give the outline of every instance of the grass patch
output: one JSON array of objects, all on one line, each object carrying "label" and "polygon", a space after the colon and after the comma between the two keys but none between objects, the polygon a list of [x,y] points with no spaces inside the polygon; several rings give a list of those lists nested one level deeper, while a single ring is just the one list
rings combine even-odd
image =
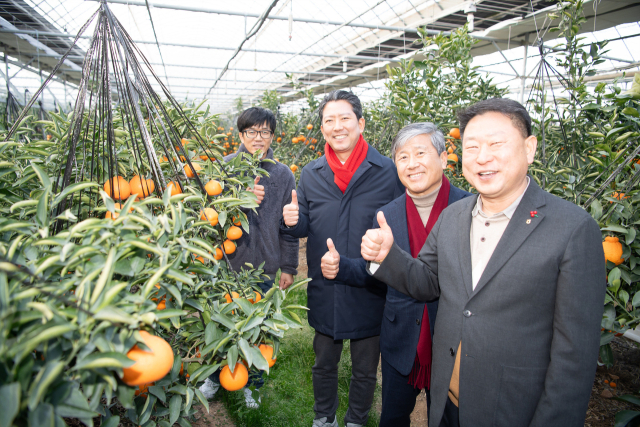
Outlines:
[{"label": "grass patch", "polygon": [[[299,313],[305,325],[304,329],[288,331],[282,341],[276,363],[267,377],[265,373],[265,384],[260,390],[262,402],[259,409],[246,409],[243,392],[230,392],[220,389],[215,398],[224,402],[230,416],[238,426],[265,427],[295,427],[299,426],[310,427],[315,415],[313,409],[314,401],[311,370],[315,357],[312,346],[314,331],[308,324],[306,313]],[[339,386],[338,391],[340,404],[337,414],[338,423],[343,426],[343,421],[348,405],[348,395],[351,373],[351,364],[349,342],[346,340],[339,366]],[[306,289],[298,289],[292,293],[287,301],[296,304],[307,305]],[[379,417],[372,407],[366,427],[376,427],[379,423]],[[375,393],[374,406],[380,399],[381,388],[378,382]]]}]

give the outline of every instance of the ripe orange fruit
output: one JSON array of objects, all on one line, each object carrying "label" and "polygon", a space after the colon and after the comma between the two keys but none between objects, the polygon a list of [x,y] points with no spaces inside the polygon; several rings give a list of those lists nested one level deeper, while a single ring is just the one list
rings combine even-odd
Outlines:
[{"label": "ripe orange fruit", "polygon": [[617,386],[617,384],[616,383],[612,381],[612,382],[609,383],[609,384],[612,388],[616,388]]},{"label": "ripe orange fruit", "polygon": [[210,208],[206,208],[203,210],[201,210],[201,217],[200,215],[201,220],[206,221],[208,220],[212,226],[214,226],[218,224],[218,214],[214,209]]},{"label": "ripe orange fruit", "polygon": [[235,252],[236,248],[236,247],[235,243],[230,240],[226,240],[223,242],[224,252],[227,254],[231,254]]},{"label": "ripe orange fruit", "polygon": [[295,173],[298,169],[298,166],[294,164],[290,166],[291,171]]},{"label": "ripe orange fruit", "polygon": [[182,145],[185,146],[189,143],[189,140],[188,140],[184,138],[182,138],[181,141]]},{"label": "ripe orange fruit", "polygon": [[292,137],[292,142],[293,144],[297,144],[299,140],[299,139],[294,137],[293,139]]},{"label": "ripe orange fruit", "polygon": [[277,139],[277,142],[281,142],[282,140],[281,136],[280,138],[279,136]]},{"label": "ripe orange fruit", "polygon": [[222,193],[222,189],[221,185],[218,181],[214,180],[210,180],[205,186],[205,190],[209,196],[213,196],[218,195]]},{"label": "ripe orange fruit", "polygon": [[145,331],[140,331],[144,344],[152,351],[144,351],[136,345],[127,353],[127,357],[135,361],[133,365],[127,368],[123,368],[123,382],[130,386],[136,386],[157,381],[161,379],[171,370],[174,360],[174,356],[172,348],[165,340],[160,337],[154,336]]},{"label": "ripe orange fruit", "polygon": [[610,261],[616,265],[620,264],[625,261],[622,257],[623,251],[622,245],[619,241],[618,237],[606,236],[603,244],[603,248],[606,261]]},{"label": "ripe orange fruit", "polygon": [[273,356],[274,349],[271,345],[265,344],[261,344],[259,347],[260,352],[267,361],[268,362],[268,366],[271,367],[275,364],[276,360]]},{"label": "ripe orange fruit", "polygon": [[232,220],[234,224],[234,225],[239,226],[241,225],[241,221],[239,217],[237,218],[234,216],[232,219]]},{"label": "ripe orange fruit", "polygon": [[192,163],[192,167],[188,166],[190,165],[185,165],[184,168],[186,175],[190,178],[194,178],[196,173],[202,169],[200,165],[196,163]]},{"label": "ripe orange fruit", "polygon": [[147,383],[145,384],[139,385],[137,391],[136,389],[134,393],[136,397],[140,395],[145,396],[148,394],[148,387],[153,386],[154,384],[152,381],[151,383]]},{"label": "ripe orange fruit", "polygon": [[313,129],[313,125],[312,124],[309,124],[305,127],[309,130],[312,130]]},{"label": "ripe orange fruit", "polygon": [[220,385],[225,389],[229,391],[236,391],[241,389],[247,384],[248,380],[248,370],[241,362],[237,362],[234,368],[234,372],[232,374],[228,365],[223,368],[220,373]]},{"label": "ripe orange fruit", "polygon": [[220,248],[216,248],[215,251],[214,259],[217,260],[221,260],[223,257],[223,253],[221,249]]},{"label": "ripe orange fruit", "polygon": [[232,226],[228,229],[226,237],[230,240],[235,240],[239,239],[242,235],[242,229],[236,226]]},{"label": "ripe orange fruit", "polygon": [[[131,191],[129,183],[126,179],[120,176],[109,179],[104,185],[104,190],[109,196],[115,200],[125,200],[131,195]],[[111,188],[113,183],[113,189]]]},{"label": "ripe orange fruit", "polygon": [[172,196],[183,193],[178,183],[174,181],[172,181],[167,184],[167,188],[169,188],[170,185],[171,187],[171,196]]},{"label": "ripe orange fruit", "polygon": [[204,264],[205,262],[204,258],[201,256],[199,256],[195,258],[195,261],[199,261],[200,263]]},{"label": "ripe orange fruit", "polygon": [[149,196],[155,189],[155,184],[152,179],[146,179],[140,176],[141,175],[137,175],[132,178],[130,182],[130,186],[131,194],[135,194],[136,197],[143,198]]},{"label": "ripe orange fruit", "polygon": [[247,300],[253,304],[256,302],[259,302],[262,298],[261,294],[259,292],[255,291],[254,292],[256,296],[255,299],[253,298]]},{"label": "ripe orange fruit", "polygon": [[452,138],[460,139],[460,129],[458,128],[452,128],[449,133],[449,136],[454,137]]},{"label": "ripe orange fruit", "polygon": [[[112,215],[112,212],[107,210],[106,215],[105,213],[105,218],[111,218],[115,220],[115,219],[119,217],[120,213],[118,212],[114,212]],[[116,208],[121,209],[122,207],[120,203],[114,203],[114,205]]]},{"label": "ripe orange fruit", "polygon": [[159,302],[157,306],[157,310],[164,310],[166,307],[166,300],[163,299],[163,300]]},{"label": "ripe orange fruit", "polygon": [[456,154],[452,153],[447,156],[448,160],[450,160],[457,164],[458,161],[458,156]]},{"label": "ripe orange fruit", "polygon": [[[613,192],[612,197],[619,200],[628,199],[629,197],[630,196],[625,196],[625,193],[623,193]],[[611,201],[610,203],[612,203]]]},{"label": "ripe orange fruit", "polygon": [[224,297],[227,303],[231,303],[233,298],[239,298],[240,296],[238,292],[232,291],[230,296],[228,293],[224,295]]},{"label": "ripe orange fruit", "polygon": [[284,136],[285,136],[285,132],[282,132],[281,135]]}]

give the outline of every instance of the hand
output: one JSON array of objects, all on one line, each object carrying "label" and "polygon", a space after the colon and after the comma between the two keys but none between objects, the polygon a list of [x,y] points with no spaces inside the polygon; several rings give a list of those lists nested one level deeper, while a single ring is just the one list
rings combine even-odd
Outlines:
[{"label": "hand", "polygon": [[369,229],[362,238],[361,253],[364,259],[368,261],[382,262],[389,252],[393,244],[394,240],[391,229],[387,223],[385,218],[383,212],[378,212],[377,218],[380,229]]},{"label": "hand", "polygon": [[283,215],[284,221],[287,226],[292,227],[296,225],[298,221],[299,217],[299,210],[297,196],[296,191],[292,189],[292,199],[291,203],[284,206],[283,211]]},{"label": "hand", "polygon": [[292,284],[294,279],[292,274],[290,274],[282,272],[280,278],[279,283],[279,287],[282,291],[283,290],[287,289]]},{"label": "hand", "polygon": [[333,243],[331,238],[327,238],[327,246],[329,250],[324,255],[321,260],[321,268],[323,276],[328,279],[332,280],[336,277],[339,270],[339,266],[340,256]]},{"label": "hand", "polygon": [[254,188],[249,188],[246,190],[255,194],[257,198],[257,203],[260,204],[264,198],[265,194],[264,186],[260,185],[258,185],[259,180],[260,182],[260,178],[259,176],[255,178],[254,183]]}]

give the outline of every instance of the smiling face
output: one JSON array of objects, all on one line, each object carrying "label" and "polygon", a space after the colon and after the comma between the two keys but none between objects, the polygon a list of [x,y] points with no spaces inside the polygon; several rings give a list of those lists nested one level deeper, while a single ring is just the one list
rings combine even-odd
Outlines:
[{"label": "smiling face", "polygon": [[468,122],[463,135],[463,147],[462,166],[464,175],[470,184],[478,190],[482,197],[483,205],[491,206],[492,213],[499,212],[508,206],[520,196],[526,187],[527,183],[526,178],[528,166],[533,162],[537,144],[536,136],[525,137],[519,129],[515,127],[510,118],[501,113],[495,112],[488,112],[481,115],[476,116]]},{"label": "smiling face", "polygon": [[331,147],[342,162],[346,161],[356,145],[365,126],[365,118],[357,119],[350,102],[343,100],[338,101],[328,102],[324,108],[323,113],[321,128],[322,133],[326,141]]},{"label": "smiling face", "polygon": [[410,139],[396,152],[395,159],[398,175],[402,183],[413,195],[420,196],[434,192],[441,185],[442,179],[442,171],[447,165],[447,154],[444,150],[439,156],[432,142],[430,136],[426,134],[422,134]]},{"label": "smiling face", "polygon": [[254,139],[247,136],[247,135],[244,131],[239,133],[240,140],[244,145],[247,150],[253,155],[258,149],[263,153],[262,158],[265,158],[268,150],[271,144],[273,137],[273,132],[269,138],[265,138],[261,136],[260,131],[272,131],[266,122],[260,125],[254,125],[249,128],[245,129],[245,131],[249,130],[253,130],[258,132]]}]

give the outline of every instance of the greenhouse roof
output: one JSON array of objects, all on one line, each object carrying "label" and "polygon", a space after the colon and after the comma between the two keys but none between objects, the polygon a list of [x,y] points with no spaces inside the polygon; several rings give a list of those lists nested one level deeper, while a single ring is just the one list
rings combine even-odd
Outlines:
[{"label": "greenhouse roof", "polygon": [[[321,93],[340,88],[362,87],[377,93],[382,86],[380,80],[387,77],[385,67],[416,56],[422,47],[416,28],[425,27],[431,33],[453,30],[472,20],[478,43],[472,52],[476,57],[495,58],[478,62],[485,71],[505,76],[503,81],[527,75],[526,64],[522,65],[523,46],[534,46],[538,37],[548,44],[555,35],[548,31],[552,23],[547,16],[557,2],[548,0],[355,0],[348,1],[270,0],[239,0],[221,7],[219,2],[185,1],[168,3],[142,0],[108,0],[108,4],[152,65],[156,73],[178,100],[208,98],[214,112],[224,112],[234,107],[240,96],[246,105],[258,99],[268,88],[293,101],[300,96],[292,83]],[[10,89],[15,95],[35,92],[42,77],[37,74],[41,69],[45,77],[71,45],[73,38],[99,6],[97,1],[67,0],[1,0],[0,5],[0,40],[6,53],[7,64],[3,74],[11,77]],[[640,2],[629,0],[593,0],[585,8],[588,19],[582,31],[593,32],[633,22],[635,30],[618,38],[626,48],[618,57],[609,52],[609,69],[635,64],[640,52],[630,50],[625,40],[638,30],[637,21],[640,17]],[[93,31],[93,23],[79,40],[44,97],[65,106],[74,99],[74,85],[79,81],[82,63]],[[526,55],[535,54],[533,48]]]}]

